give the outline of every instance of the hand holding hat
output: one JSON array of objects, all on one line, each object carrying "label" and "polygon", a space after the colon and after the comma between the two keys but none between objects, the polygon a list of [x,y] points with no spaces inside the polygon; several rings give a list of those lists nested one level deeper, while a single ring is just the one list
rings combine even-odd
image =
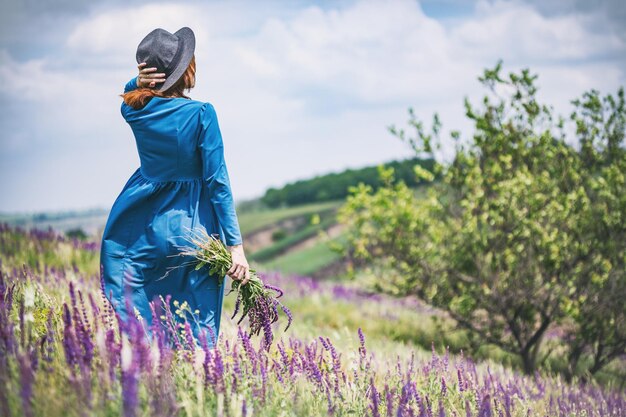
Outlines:
[{"label": "hand holding hat", "polygon": [[[155,90],[165,91],[175,84],[184,74],[193,57],[195,48],[195,36],[193,31],[186,26],[173,33],[173,34],[161,28],[156,28],[143,38],[137,49],[136,58],[140,71],[138,79],[138,87],[143,87],[156,86],[157,81],[161,83]],[[156,74],[149,74],[155,71],[160,71]],[[164,81],[160,81],[161,77],[165,77]],[[144,64],[148,68],[141,68]]]},{"label": "hand holding hat", "polygon": [[139,72],[137,79],[137,84],[138,88],[151,88],[156,86],[156,83],[165,82],[165,73],[152,73],[158,70],[156,67],[144,68],[148,64],[145,62],[138,64]]}]

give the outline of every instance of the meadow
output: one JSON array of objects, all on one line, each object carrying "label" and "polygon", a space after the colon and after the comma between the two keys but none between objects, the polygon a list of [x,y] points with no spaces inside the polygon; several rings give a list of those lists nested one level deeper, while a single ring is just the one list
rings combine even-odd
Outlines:
[{"label": "meadow", "polygon": [[[560,376],[541,371],[526,376],[515,368],[490,359],[477,359],[433,345],[429,351],[418,347],[441,329],[434,318],[441,314],[413,298],[372,294],[349,282],[318,281],[302,275],[289,275],[268,271],[259,273],[264,280],[285,290],[282,300],[293,312],[294,320],[287,332],[283,332],[284,320],[274,323],[275,342],[265,347],[260,338],[246,334],[246,319],[238,327],[231,318],[234,295],[226,296],[217,349],[208,349],[205,341],[192,340],[188,326],[173,327],[175,346],[166,343],[166,334],[156,326],[153,339],[144,337],[144,326],[156,325],[133,319],[122,334],[119,323],[101,291],[99,272],[99,242],[70,239],[50,230],[22,229],[3,224],[0,228],[0,415],[9,416],[445,416],[626,416],[626,392],[614,381],[601,385],[594,381],[566,383]],[[156,303],[154,309],[163,309],[161,321],[174,323],[179,309]],[[413,340],[419,326],[422,341]]]}]

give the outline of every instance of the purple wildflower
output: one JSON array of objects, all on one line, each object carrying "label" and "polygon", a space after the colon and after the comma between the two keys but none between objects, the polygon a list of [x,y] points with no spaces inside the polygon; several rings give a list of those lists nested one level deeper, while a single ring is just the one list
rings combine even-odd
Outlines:
[{"label": "purple wildflower", "polygon": [[441,417],[446,417],[446,414],[442,399],[439,399],[438,408],[438,416]]},{"label": "purple wildflower", "polygon": [[223,363],[222,356],[219,350],[215,349],[213,352],[214,365],[215,383],[215,388],[216,392],[224,392],[225,388],[224,379],[224,367]]},{"label": "purple wildflower", "polygon": [[492,417],[491,400],[490,394],[487,394],[483,397],[478,415],[478,417]]},{"label": "purple wildflower", "polygon": [[377,390],[373,381],[373,377],[371,377],[370,380],[370,386],[369,384],[370,392],[370,400],[371,398],[370,408],[372,412],[372,416],[375,417],[380,417],[379,408],[380,403],[379,394]]},{"label": "purple wildflower", "polygon": [[274,298],[279,298],[284,295],[284,291],[278,287],[265,283],[264,286],[267,289],[273,290],[274,291],[278,293],[278,295]]},{"label": "purple wildflower", "polygon": [[393,417],[393,395],[388,385],[388,383],[385,383],[384,391],[385,393],[385,400],[387,412],[387,417]]},{"label": "purple wildflower", "polygon": [[64,332],[63,344],[65,351],[65,355],[67,364],[73,369],[78,362],[78,354],[76,344],[75,336],[73,331],[71,315],[68,307],[66,303],[64,303],[63,308]]},{"label": "purple wildflower", "polygon": [[186,342],[190,350],[189,358],[193,357],[192,356],[195,351],[195,347],[196,343],[195,342],[193,333],[190,324],[188,320],[184,320],[184,327]]},{"label": "purple wildflower", "polygon": [[361,356],[365,356],[366,354],[365,342],[365,338],[362,331],[361,327],[358,328],[358,333],[360,341],[359,354],[360,352]]},{"label": "purple wildflower", "polygon": [[20,382],[20,391],[22,403],[22,409],[24,413],[24,416],[29,417],[33,415],[32,404],[32,390],[35,377],[35,373],[28,355],[24,353],[19,353],[17,357],[19,366]]},{"label": "purple wildflower", "polygon": [[237,297],[235,303],[234,311],[231,317],[231,319],[235,319],[234,318],[237,314],[239,311],[241,304],[241,298],[239,297]]}]

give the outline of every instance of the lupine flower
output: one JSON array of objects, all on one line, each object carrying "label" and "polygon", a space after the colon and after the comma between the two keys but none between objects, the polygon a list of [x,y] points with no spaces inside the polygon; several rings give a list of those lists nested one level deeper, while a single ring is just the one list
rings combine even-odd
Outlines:
[{"label": "lupine flower", "polygon": [[441,417],[446,417],[446,414],[445,409],[443,403],[444,402],[440,399],[439,398],[438,408],[438,412],[439,412],[438,416]]},{"label": "lupine flower", "polygon": [[428,395],[425,395],[424,400],[425,404],[426,404],[423,410],[425,410],[428,417],[433,417],[432,406],[432,404]]},{"label": "lupine flower", "polygon": [[123,409],[125,417],[132,417],[136,415],[136,411],[138,404],[138,365],[136,360],[133,360],[132,349],[127,343],[123,343],[122,350],[122,375],[121,379],[123,396]]},{"label": "lupine flower", "polygon": [[393,398],[392,391],[389,387],[388,383],[385,383],[384,390],[385,396],[385,400],[387,413],[387,417],[393,417]]},{"label": "lupine flower", "polygon": [[408,403],[410,399],[411,391],[411,386],[410,382],[406,382],[402,387],[401,394],[398,405],[396,417],[402,417],[408,414]]},{"label": "lupine flower", "polygon": [[481,403],[480,408],[478,415],[478,417],[492,417],[491,400],[490,394],[486,394],[483,398]]},{"label": "lupine flower", "polygon": [[315,360],[315,352],[313,344],[310,344],[305,347],[306,362],[305,362],[309,373],[309,377],[316,383],[319,388],[323,389],[323,382],[324,378]]},{"label": "lupine flower", "polygon": [[372,377],[370,380],[370,397],[371,399],[370,408],[372,412],[372,416],[375,417],[380,417],[379,409],[380,401],[378,391],[377,391]]},{"label": "lupine flower", "polygon": [[360,326],[358,329],[358,333],[360,342],[359,354],[360,352],[361,356],[365,356],[366,354],[365,342],[365,338],[361,328]]},{"label": "lupine flower", "polygon": [[24,352],[18,353],[18,358],[20,378],[20,382],[21,386],[20,391],[24,416],[29,417],[33,415],[32,408],[32,392],[35,376],[35,372],[29,359],[29,355]]},{"label": "lupine flower", "polygon": [[73,331],[71,315],[68,307],[66,303],[64,303],[63,308],[64,332],[63,345],[65,349],[65,355],[67,364],[73,369],[78,362],[78,354],[76,344],[75,336]]},{"label": "lupine flower", "polygon": [[247,334],[242,328],[238,326],[238,335],[243,345],[247,355],[248,359],[252,364],[252,370],[255,374],[256,372],[257,360],[257,356],[249,338]]},{"label": "lupine flower", "polygon": [[193,333],[189,321],[185,320],[184,325],[184,331],[186,344],[187,344],[190,350],[190,357],[192,357],[195,350],[195,342]]},{"label": "lupine flower", "polygon": [[[142,324],[134,315],[129,314],[125,322],[120,322],[124,328],[119,330],[122,337],[121,362],[121,378],[123,398],[123,409],[125,417],[133,417],[137,415],[137,410],[139,402],[138,394],[139,388],[139,379],[141,368],[147,368],[147,363],[146,359],[147,350],[145,346],[145,336]],[[126,304],[127,311],[131,311],[130,298],[126,297]]]},{"label": "lupine flower", "polygon": [[215,390],[219,393],[223,393],[225,389],[224,378],[224,366],[222,356],[219,350],[213,350],[213,366],[215,377]]},{"label": "lupine flower", "polygon": [[[43,360],[50,364],[53,360],[54,346],[53,348],[54,340],[54,332],[52,319],[54,310],[51,308],[48,313],[47,321],[46,326],[46,333],[41,342],[41,353]],[[46,370],[50,370],[52,368],[46,366]]]}]

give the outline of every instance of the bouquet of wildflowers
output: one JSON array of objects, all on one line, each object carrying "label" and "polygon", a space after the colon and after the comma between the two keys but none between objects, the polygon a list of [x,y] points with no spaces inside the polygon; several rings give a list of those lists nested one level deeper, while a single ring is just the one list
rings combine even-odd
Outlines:
[{"label": "bouquet of wildflowers", "polygon": [[[282,290],[278,287],[263,283],[254,269],[249,268],[250,277],[247,283],[243,286],[239,280],[232,280],[232,286],[227,295],[236,290],[237,296],[234,313],[231,317],[232,320],[240,311],[241,315],[238,324],[248,315],[251,335],[257,335],[263,331],[266,350],[270,347],[273,340],[272,324],[278,320],[278,308],[282,309],[288,319],[285,331],[289,328],[293,318],[290,310],[278,300],[283,294]],[[219,276],[219,286],[223,285],[223,279],[232,265],[231,254],[216,234],[209,235],[204,229],[200,228],[190,231],[189,235],[184,238],[195,246],[184,246],[178,256],[193,256],[196,270],[208,265],[210,274]]]}]

